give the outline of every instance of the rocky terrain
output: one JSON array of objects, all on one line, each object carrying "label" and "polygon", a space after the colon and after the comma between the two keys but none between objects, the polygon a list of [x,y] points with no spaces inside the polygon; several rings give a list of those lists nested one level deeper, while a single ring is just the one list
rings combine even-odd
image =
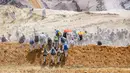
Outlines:
[{"label": "rocky terrain", "polygon": [[[36,8],[34,7],[38,8],[36,7],[38,6],[33,4],[37,4],[38,1],[38,5],[40,4],[42,9],[42,7],[44,7],[56,10],[67,10],[71,11],[69,10],[73,11],[71,10],[76,11],[100,11],[118,9],[124,9],[129,10],[130,8],[130,1],[128,0],[0,0],[0,4],[4,5],[9,4],[16,5],[14,6],[21,7],[32,7]],[[29,2],[31,1],[35,3],[33,3]]]}]

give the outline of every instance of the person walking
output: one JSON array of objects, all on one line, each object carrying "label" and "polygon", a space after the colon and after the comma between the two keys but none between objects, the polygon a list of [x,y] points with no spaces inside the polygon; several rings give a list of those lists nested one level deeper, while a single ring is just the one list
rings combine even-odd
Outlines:
[{"label": "person walking", "polygon": [[61,54],[63,53],[62,46],[61,44],[58,49],[57,54],[58,59],[57,60],[57,64],[60,64],[61,60]]},{"label": "person walking", "polygon": [[46,11],[45,7],[42,11],[42,18],[43,20],[46,16]]},{"label": "person walking", "polygon": [[34,44],[34,42],[35,44],[34,39],[30,38],[29,45],[30,43],[30,50],[32,51],[35,46]]},{"label": "person walking", "polygon": [[8,37],[8,41],[11,41],[10,37],[13,36],[11,34],[7,32]]},{"label": "person walking", "polygon": [[49,52],[47,50],[43,44],[44,49],[43,47],[43,52],[42,50],[44,60],[43,61],[43,65],[47,64],[46,63],[46,58]]},{"label": "person walking", "polygon": [[2,42],[7,42],[7,40],[5,36],[3,35],[2,34],[1,41]]},{"label": "person walking", "polygon": [[18,32],[18,27],[15,34],[17,41],[19,41],[20,35],[19,30]]},{"label": "person walking", "polygon": [[34,41],[35,43],[35,48],[38,48],[38,46],[37,46],[39,42],[39,37],[36,33],[35,35]]},{"label": "person walking", "polygon": [[40,38],[39,42],[40,40],[40,49],[44,48],[42,46],[46,44],[46,38],[47,38],[45,34],[42,32],[39,37],[40,37],[39,40]]},{"label": "person walking", "polygon": [[54,36],[54,48],[55,46],[57,51],[59,44],[59,40],[58,36]]},{"label": "person walking", "polygon": [[24,43],[26,38],[25,37],[24,33],[20,38],[19,41],[20,44]]},{"label": "person walking", "polygon": [[19,47],[24,48],[23,43],[24,43],[26,39],[24,34],[20,37],[19,42],[19,43],[21,46]]},{"label": "person walking", "polygon": [[29,19],[30,18],[34,15],[33,14],[34,9],[32,8],[31,7],[28,15],[29,15]]},{"label": "person walking", "polygon": [[67,42],[65,42],[65,45],[64,43],[63,48],[65,56],[66,58],[68,56],[68,52],[69,46]]},{"label": "person walking", "polygon": [[62,37],[60,39],[62,40],[60,40],[62,45],[66,42],[66,38]]},{"label": "person walking", "polygon": [[54,42],[53,45],[50,51],[49,52],[51,55],[51,64],[54,65],[55,64],[55,60],[54,62],[55,58],[54,58],[56,54],[55,46],[54,48]]},{"label": "person walking", "polygon": [[48,48],[50,50],[52,46],[52,40],[49,36],[47,42]]}]

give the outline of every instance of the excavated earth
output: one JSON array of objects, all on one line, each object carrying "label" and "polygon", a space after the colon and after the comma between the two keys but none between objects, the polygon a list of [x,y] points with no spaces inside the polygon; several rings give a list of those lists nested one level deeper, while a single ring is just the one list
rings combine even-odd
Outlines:
[{"label": "excavated earth", "polygon": [[[100,72],[111,73],[111,72],[118,73],[129,73],[130,71],[129,66],[130,68],[130,48],[129,46],[127,47],[101,46],[92,45],[82,46],[74,46],[69,49],[69,54],[67,59],[66,60],[62,60],[61,66],[56,66],[52,67],[48,66],[50,62],[50,56],[47,57],[47,63],[48,65],[42,68],[41,67],[41,66],[43,62],[43,57],[40,49],[36,49],[32,51],[30,51],[29,46],[28,44],[24,44],[22,45],[15,43],[0,43],[0,73],[11,73],[9,72],[18,73],[32,73],[31,71],[33,71],[33,73],[41,73],[47,72],[52,73],[71,73],[91,73]],[[56,61],[56,56],[55,59]]]}]

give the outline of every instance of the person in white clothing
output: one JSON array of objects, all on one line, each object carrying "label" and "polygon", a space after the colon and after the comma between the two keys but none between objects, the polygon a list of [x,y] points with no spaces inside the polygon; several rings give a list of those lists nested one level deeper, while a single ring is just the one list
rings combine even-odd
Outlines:
[{"label": "person in white clothing", "polygon": [[46,16],[46,12],[45,7],[42,11],[42,18],[43,20]]},{"label": "person in white clothing", "polygon": [[42,50],[43,45],[47,44],[46,43],[46,39],[47,39],[46,35],[42,32],[43,33],[38,36],[40,36],[39,40],[40,38],[40,47]]}]

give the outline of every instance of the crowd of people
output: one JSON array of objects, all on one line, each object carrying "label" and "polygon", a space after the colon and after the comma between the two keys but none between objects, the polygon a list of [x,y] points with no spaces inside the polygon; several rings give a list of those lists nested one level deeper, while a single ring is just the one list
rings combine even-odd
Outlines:
[{"label": "crowd of people", "polygon": [[69,46],[67,42],[67,41],[62,42],[64,41],[61,42],[60,40],[62,37],[63,36],[58,33],[61,31],[56,30],[55,37],[54,35],[54,40],[53,40],[49,37],[43,32],[42,33],[38,35],[39,34],[35,34],[34,38],[31,38],[29,44],[30,42],[30,45],[31,49],[30,47],[31,52],[34,48],[38,48],[37,44],[38,45],[40,45],[40,49],[43,49],[42,53],[43,53],[44,60],[44,64],[46,64],[46,58],[49,53],[51,56],[51,60],[52,66],[55,62],[55,57],[53,56],[57,55],[58,59],[57,64],[60,64],[61,54],[64,54],[66,59],[67,55],[68,57],[68,52]]},{"label": "crowd of people", "polygon": [[[55,65],[55,57],[56,55],[58,59],[57,60],[57,64],[60,64],[61,60],[61,54],[64,55],[65,58],[67,58],[68,54],[69,45],[66,39],[68,38],[62,36],[61,32],[59,30],[55,30],[55,35],[53,40],[52,38],[47,36],[44,32],[40,33],[41,34],[34,33],[35,35],[34,37],[30,37],[30,39],[28,43],[30,44],[30,52],[36,49],[40,49],[42,50],[41,53],[43,54],[44,62],[43,64],[46,64],[46,59],[49,53],[51,56],[51,64],[54,65]],[[27,39],[25,35],[23,33],[21,37],[18,36],[20,35],[18,31],[16,31],[16,37],[18,37],[18,43],[22,44],[25,43],[26,39]],[[1,38],[1,42],[8,42],[10,39],[10,37],[6,38],[3,34],[2,36]],[[11,35],[11,34],[8,33],[8,35],[12,36]]]},{"label": "crowd of people", "polygon": [[[60,32],[62,31],[56,30],[54,31],[59,32],[61,33],[59,34],[60,36],[58,36],[58,38],[56,36],[52,37],[48,37],[48,34],[44,33],[39,34],[35,34],[35,36],[36,36],[37,35],[38,37],[34,37],[34,36],[29,38],[27,38],[26,39],[26,35],[22,34],[21,38],[20,35],[20,34],[17,30],[16,33],[15,37],[16,35],[18,42],[19,40],[19,44],[20,43],[26,42],[24,41],[27,39],[33,40],[34,38],[37,39],[40,37],[39,36],[46,38],[46,40],[45,38],[43,43],[42,41],[42,44],[47,43],[47,38],[52,40],[52,38],[57,39],[59,40],[54,42],[57,43],[54,45],[56,45],[60,42],[61,44],[64,40],[70,45],[84,45],[93,44],[97,44],[98,41],[102,42],[102,44],[110,46],[125,46],[129,45],[130,41],[129,42],[130,38],[130,34],[128,30],[126,29],[110,29],[104,28],[106,29],[102,29],[98,27],[97,27],[96,31],[97,30],[95,33],[91,33],[86,31],[78,31],[77,33],[77,30],[68,30],[63,32],[65,33]],[[10,36],[11,38],[12,34],[6,33],[8,34],[7,38],[3,35],[2,34],[1,41],[2,42],[11,41]],[[37,44],[37,42],[40,40],[35,40]],[[59,38],[60,37],[60,40]]]},{"label": "crowd of people", "polygon": [[[130,35],[129,31],[125,29],[120,29],[120,30],[118,29],[114,30],[106,29],[102,29],[98,27],[97,28],[97,32],[95,33],[90,33],[86,31],[80,31],[76,32],[78,31],[68,30],[68,29],[63,31],[62,33],[60,30],[55,30],[55,37],[54,35],[53,39],[43,32],[39,34],[38,33],[34,33],[35,36],[29,38],[31,39],[27,42],[30,44],[30,51],[33,51],[35,49],[40,49],[38,48],[42,49],[42,53],[44,58],[44,64],[46,64],[46,59],[49,53],[51,56],[51,61],[53,65],[55,62],[55,57],[53,56],[57,55],[58,59],[57,60],[57,64],[60,64],[61,60],[61,54],[64,54],[65,59],[68,55],[68,51],[70,46],[81,45],[93,44],[102,45],[102,44],[105,45],[110,45],[121,46],[125,46],[129,45]],[[26,39],[27,39],[25,35],[23,33],[21,37],[19,37],[19,34],[17,30],[16,35],[18,38],[18,42],[21,44],[25,43]],[[8,37],[7,38],[3,35],[2,34],[1,41],[2,42],[4,42],[11,41],[10,36],[11,38],[11,34],[8,33]]]},{"label": "crowd of people", "polygon": [[126,29],[110,29],[104,28],[106,29],[102,29],[98,27],[97,28],[97,32],[95,33],[87,33],[85,37],[85,41],[82,43],[86,45],[89,44],[96,44],[95,41],[101,41],[104,45],[113,46],[128,46],[130,43],[129,39],[130,41],[130,34],[128,30]]}]

